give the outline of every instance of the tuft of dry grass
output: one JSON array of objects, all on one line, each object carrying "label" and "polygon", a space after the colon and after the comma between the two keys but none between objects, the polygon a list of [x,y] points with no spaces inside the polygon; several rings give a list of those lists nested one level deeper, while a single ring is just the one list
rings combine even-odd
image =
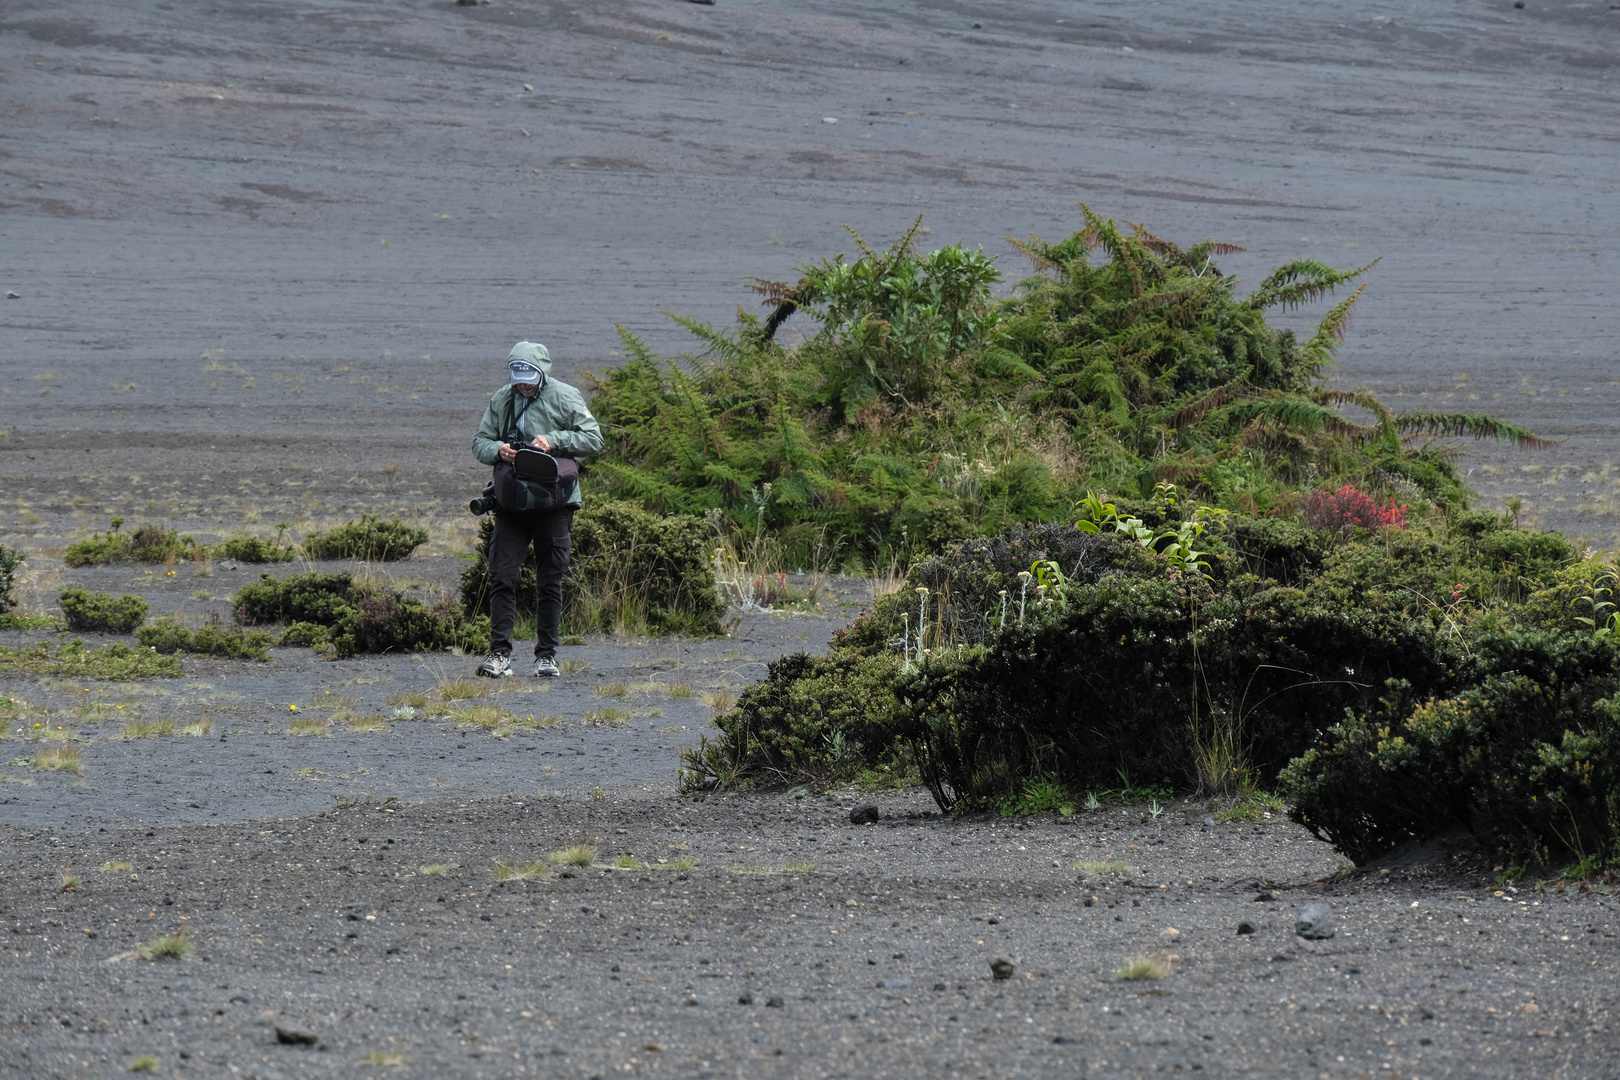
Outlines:
[{"label": "tuft of dry grass", "polygon": [[1162,978],[1170,973],[1172,957],[1162,952],[1150,957],[1138,957],[1129,961],[1114,971],[1114,978],[1123,981],[1133,981],[1154,980]]},{"label": "tuft of dry grass", "polygon": [[538,729],[543,728],[547,729],[560,727],[563,721],[561,717],[556,715],[547,715],[539,717],[529,716],[513,719],[514,726],[530,729]]},{"label": "tuft of dry grass", "polygon": [[563,672],[570,672],[587,670],[590,666],[586,661],[578,659],[565,659],[558,662],[559,670]]},{"label": "tuft of dry grass", "polygon": [[399,707],[408,707],[414,709],[424,709],[429,705],[431,700],[427,694],[418,692],[401,692],[389,696],[386,700],[387,705]]},{"label": "tuft of dry grass", "polygon": [[83,882],[83,877],[65,872],[61,876],[61,891],[66,892],[71,892],[76,890]]},{"label": "tuft of dry grass", "polygon": [[470,700],[483,697],[489,694],[493,688],[490,680],[481,680],[469,678],[440,680],[435,689],[441,700],[447,702]]},{"label": "tuft of dry grass", "polygon": [[594,695],[600,697],[626,697],[630,691],[628,686],[624,683],[607,683],[597,685],[593,691]]},{"label": "tuft of dry grass", "polygon": [[122,738],[129,740],[157,736],[166,736],[174,734],[174,725],[172,720],[167,719],[152,721],[148,721],[136,719],[126,723],[121,733]]},{"label": "tuft of dry grass", "polygon": [[80,774],[84,770],[79,748],[71,745],[60,746],[41,748],[32,759],[31,766],[35,771],[59,771]]},{"label": "tuft of dry grass", "polygon": [[398,1051],[385,1051],[379,1050],[360,1058],[358,1063],[363,1065],[382,1066],[405,1066],[410,1060],[406,1053]]},{"label": "tuft of dry grass", "polygon": [[424,864],[419,867],[419,873],[428,876],[443,876],[452,868],[452,864]]},{"label": "tuft of dry grass", "polygon": [[330,719],[306,714],[294,717],[290,723],[288,735],[293,736],[325,735],[329,733]]},{"label": "tuft of dry grass", "polygon": [[123,872],[132,869],[132,863],[126,861],[108,860],[98,868],[100,872],[107,873]]},{"label": "tuft of dry grass", "polygon": [[693,869],[698,866],[699,860],[694,857],[686,856],[681,856],[664,864],[666,868],[678,871],[685,871]]},{"label": "tuft of dry grass", "polygon": [[668,698],[692,698],[696,696],[696,692],[693,686],[688,683],[678,683],[670,685],[667,689]]},{"label": "tuft of dry grass", "polygon": [[161,1060],[154,1055],[141,1055],[131,1060],[126,1068],[131,1072],[156,1072],[161,1066]]},{"label": "tuft of dry grass", "polygon": [[633,870],[638,870],[647,869],[646,864],[638,860],[632,855],[626,855],[617,856],[612,865],[614,869]]},{"label": "tuft of dry grass", "polygon": [[495,877],[501,881],[523,881],[542,878],[550,871],[546,863],[534,860],[521,862],[501,860],[495,863]]},{"label": "tuft of dry grass", "polygon": [[592,844],[578,844],[558,851],[552,852],[549,857],[551,863],[558,865],[568,865],[588,867],[594,862],[598,849]]},{"label": "tuft of dry grass", "polygon": [[508,733],[516,717],[494,705],[470,705],[445,709],[447,715],[460,724],[474,726],[499,733],[504,730]]},{"label": "tuft of dry grass", "polygon": [[1100,860],[1096,861],[1082,861],[1075,864],[1074,869],[1086,875],[1129,874],[1133,875],[1138,871],[1132,865],[1122,860]]},{"label": "tuft of dry grass", "polygon": [[159,938],[138,947],[135,951],[136,955],[144,959],[153,960],[179,960],[190,954],[195,947],[187,938],[184,931],[179,931],[174,934]]},{"label": "tuft of dry grass", "polygon": [[347,730],[353,734],[362,734],[389,731],[390,726],[385,718],[379,715],[368,715],[351,719],[347,725]]},{"label": "tuft of dry grass", "polygon": [[583,717],[584,723],[596,726],[624,726],[630,717],[621,710],[613,708],[589,711]]},{"label": "tuft of dry grass", "polygon": [[815,862],[803,861],[801,862],[791,862],[784,864],[783,871],[790,873],[801,873],[808,874],[812,873],[816,870],[816,866]]},{"label": "tuft of dry grass", "polygon": [[181,728],[181,734],[186,736],[195,737],[207,737],[212,731],[212,721],[206,718],[201,718]]},{"label": "tuft of dry grass", "polygon": [[717,718],[726,714],[736,705],[737,698],[729,692],[719,691],[717,692],[707,692],[701,695],[703,702],[710,707],[713,716]]}]

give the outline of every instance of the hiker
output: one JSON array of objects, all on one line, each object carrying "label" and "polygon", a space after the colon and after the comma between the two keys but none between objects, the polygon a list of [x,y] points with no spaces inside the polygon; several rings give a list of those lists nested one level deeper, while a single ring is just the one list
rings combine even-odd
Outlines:
[{"label": "hiker", "polygon": [[[599,426],[577,388],[550,378],[551,360],[545,345],[522,340],[512,348],[507,361],[510,382],[492,395],[473,443],[474,456],[484,465],[496,466],[496,490],[502,490],[502,465],[507,463],[507,497],[494,508],[494,529],[488,553],[492,634],[491,655],[476,669],[479,676],[498,678],[512,676],[511,651],[520,571],[532,542],[538,566],[537,595],[538,632],[533,673],[537,677],[557,677],[560,673],[555,661],[562,605],[562,582],[570,561],[572,519],[581,502],[574,459],[595,455],[604,448]],[[554,494],[511,498],[511,487],[526,488],[524,479],[512,480],[511,471],[530,476],[519,462],[518,444],[524,447],[522,458],[548,462]],[[529,446],[545,453],[532,454]]]}]

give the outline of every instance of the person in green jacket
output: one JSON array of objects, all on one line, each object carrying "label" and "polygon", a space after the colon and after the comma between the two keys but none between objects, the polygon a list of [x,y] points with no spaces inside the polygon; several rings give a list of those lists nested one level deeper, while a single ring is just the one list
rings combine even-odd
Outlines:
[{"label": "person in green jacket", "polygon": [[[477,668],[477,675],[498,678],[514,675],[511,657],[518,577],[532,543],[538,564],[537,603],[538,628],[533,675],[553,678],[560,673],[555,661],[562,605],[561,584],[570,562],[572,517],[582,503],[577,483],[565,506],[532,514],[496,511],[488,561],[491,580],[490,612],[492,627],[491,655]],[[579,459],[599,454],[604,446],[599,426],[578,389],[548,377],[552,363],[545,345],[520,340],[511,350],[507,363],[510,383],[493,394],[472,443],[475,458],[491,467],[499,460],[512,461],[516,455],[511,443],[528,443],[554,456]]]}]

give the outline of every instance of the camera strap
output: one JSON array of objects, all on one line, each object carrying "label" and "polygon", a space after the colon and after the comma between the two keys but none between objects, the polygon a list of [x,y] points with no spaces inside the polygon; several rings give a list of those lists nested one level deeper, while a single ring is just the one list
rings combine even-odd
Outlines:
[{"label": "camera strap", "polygon": [[[508,440],[527,441],[521,428],[521,419],[528,409],[540,396],[538,391],[532,398],[514,390],[513,396],[525,396],[525,401],[522,407],[507,423],[504,437]],[[514,401],[509,398],[508,411],[510,416]]]}]

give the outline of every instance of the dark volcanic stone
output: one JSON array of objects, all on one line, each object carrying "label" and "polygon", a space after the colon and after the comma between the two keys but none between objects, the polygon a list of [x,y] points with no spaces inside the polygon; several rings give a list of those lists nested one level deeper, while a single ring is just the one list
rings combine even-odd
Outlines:
[{"label": "dark volcanic stone", "polygon": [[292,1045],[303,1045],[312,1046],[316,1044],[318,1040],[315,1034],[294,1029],[277,1026],[275,1030],[277,1042],[281,1044]]},{"label": "dark volcanic stone", "polygon": [[999,981],[1010,979],[1014,973],[1015,967],[1010,959],[997,956],[990,961],[990,967],[994,978]]},{"label": "dark volcanic stone", "polygon": [[865,804],[852,809],[849,816],[852,824],[861,825],[878,822],[880,815],[879,808],[874,804]]}]

